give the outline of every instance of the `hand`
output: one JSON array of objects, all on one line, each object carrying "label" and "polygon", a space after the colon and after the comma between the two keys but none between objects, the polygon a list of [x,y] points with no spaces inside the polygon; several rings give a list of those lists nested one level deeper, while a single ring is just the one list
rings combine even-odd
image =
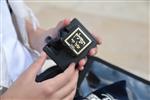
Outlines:
[{"label": "hand", "polygon": [[[48,36],[52,36],[50,37],[54,38],[58,37],[58,34],[59,30],[67,25],[72,21],[68,19],[67,19],[60,21],[56,26],[56,27],[48,29],[49,30],[43,30],[45,29],[38,28],[37,31],[33,32],[35,31],[31,31],[27,32],[29,33],[29,39],[31,47],[32,47],[40,52],[41,52],[43,48],[45,45],[45,38]],[[80,60],[78,64],[79,65],[78,69],[81,70],[85,69],[84,68],[83,66],[86,64],[87,60],[86,56],[85,58]],[[95,55],[97,52],[97,47],[93,48],[90,50],[88,55],[91,56]],[[92,35],[94,36],[97,41],[97,44],[100,45],[101,43],[101,39],[93,33]],[[33,26],[29,25],[29,21],[27,24],[28,24],[27,26],[27,30],[31,30],[30,28]]]},{"label": "hand", "polygon": [[78,70],[75,69],[75,64],[73,63],[69,65],[68,69],[67,69],[62,73],[53,78],[49,79],[39,83],[35,82],[35,79],[38,72],[41,68],[43,64],[45,61],[46,57],[47,57],[45,53],[43,52],[39,58],[38,58],[36,62],[31,65],[14,83],[1,97],[1,100],[71,100],[73,99],[76,92],[76,89],[78,77]]}]

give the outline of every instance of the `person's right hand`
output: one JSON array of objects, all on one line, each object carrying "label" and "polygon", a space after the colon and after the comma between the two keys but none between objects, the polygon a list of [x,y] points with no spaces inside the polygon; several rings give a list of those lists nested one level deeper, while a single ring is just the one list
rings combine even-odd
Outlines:
[{"label": "person's right hand", "polygon": [[37,60],[37,61],[30,66],[14,83],[1,97],[1,100],[71,100],[73,99],[76,92],[76,89],[78,77],[78,71],[79,70],[75,69],[75,64],[73,63],[69,65],[68,69],[67,69],[62,73],[53,78],[49,79],[39,83],[35,82],[35,79],[38,72],[41,68],[46,59],[47,56],[43,51],[41,55]]}]

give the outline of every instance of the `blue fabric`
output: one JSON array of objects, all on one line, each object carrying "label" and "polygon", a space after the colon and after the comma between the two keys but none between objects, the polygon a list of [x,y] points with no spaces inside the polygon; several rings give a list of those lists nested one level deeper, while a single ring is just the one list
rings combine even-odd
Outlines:
[{"label": "blue fabric", "polygon": [[97,96],[95,97],[101,100],[129,100],[126,89],[126,81],[123,80],[123,81],[116,82],[110,85],[108,85],[102,88],[99,88],[99,89],[95,91],[86,98],[94,98],[90,96],[93,96],[91,95]]},{"label": "blue fabric", "polygon": [[[81,96],[84,97],[85,97],[94,91],[95,91],[100,88],[102,88],[106,86],[122,80],[125,80],[126,82],[126,89],[129,99],[130,100],[150,100],[150,85],[145,83],[144,82],[137,79],[125,73],[121,72],[118,70],[114,69],[107,64],[104,63],[97,60],[93,60],[95,61],[91,61],[93,62],[87,65],[90,66],[91,66],[90,72],[88,73],[87,73],[86,77],[83,81],[80,88],[80,92],[79,90]],[[96,87],[91,87],[90,83],[95,84],[89,81],[92,81],[87,79],[89,78],[87,78],[90,73],[94,74],[94,75],[99,81],[99,83],[96,83]]]}]

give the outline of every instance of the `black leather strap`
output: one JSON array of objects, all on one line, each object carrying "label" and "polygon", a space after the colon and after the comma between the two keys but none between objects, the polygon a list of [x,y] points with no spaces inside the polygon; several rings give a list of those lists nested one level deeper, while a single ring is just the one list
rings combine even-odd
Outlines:
[{"label": "black leather strap", "polygon": [[61,67],[56,66],[52,66],[54,67],[51,67],[36,77],[36,82],[41,82],[48,79],[52,78],[57,75],[61,73],[63,71],[59,68]]},{"label": "black leather strap", "polygon": [[13,13],[12,9],[8,1],[9,0],[6,0],[6,2],[8,6],[9,10],[11,14]]}]

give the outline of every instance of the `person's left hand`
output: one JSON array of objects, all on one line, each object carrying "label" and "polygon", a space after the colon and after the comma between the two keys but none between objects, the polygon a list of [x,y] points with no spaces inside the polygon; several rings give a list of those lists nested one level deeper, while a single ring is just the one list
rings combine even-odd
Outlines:
[{"label": "person's left hand", "polygon": [[[56,25],[56,27],[48,29],[49,30],[44,30],[40,28],[37,29],[37,31],[32,31],[32,33],[29,31],[30,32],[29,35],[29,39],[31,47],[39,51],[40,53],[45,45],[46,45],[45,40],[46,37],[49,36],[53,38],[59,37],[58,36],[59,30],[69,24],[71,21],[70,19],[65,19],[61,21]],[[87,57],[84,57],[86,58],[80,60],[78,64],[79,65],[78,69],[81,70],[85,69],[84,68],[83,66],[85,65],[87,61]],[[93,48],[90,50],[88,55],[91,56],[95,55],[97,52],[97,46],[94,48]],[[101,40],[95,33],[94,35],[92,32],[93,38],[94,36],[97,41],[97,45],[100,45],[101,44]],[[27,28],[27,30],[29,30],[28,28],[30,28],[31,27],[27,27]],[[26,23],[28,24],[30,23]],[[30,25],[26,25],[28,26]]]}]

